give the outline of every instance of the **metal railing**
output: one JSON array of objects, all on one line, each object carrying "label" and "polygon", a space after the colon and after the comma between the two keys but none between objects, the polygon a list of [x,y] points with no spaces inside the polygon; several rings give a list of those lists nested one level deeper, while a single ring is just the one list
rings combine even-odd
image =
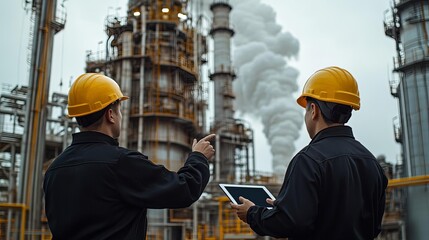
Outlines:
[{"label": "metal railing", "polygon": [[[8,210],[8,217],[7,221],[0,223],[2,224],[6,224],[6,230],[5,235],[6,233],[5,239],[10,239],[12,233],[16,233],[19,232],[19,238],[20,240],[24,240],[25,239],[25,235],[26,215],[27,208],[25,204],[15,203],[0,203],[0,210]],[[14,218],[13,220],[12,217],[13,215],[18,216],[19,214],[19,219],[17,223]],[[19,226],[19,229],[14,228],[12,225]],[[13,214],[14,210],[19,212],[17,214]]]}]

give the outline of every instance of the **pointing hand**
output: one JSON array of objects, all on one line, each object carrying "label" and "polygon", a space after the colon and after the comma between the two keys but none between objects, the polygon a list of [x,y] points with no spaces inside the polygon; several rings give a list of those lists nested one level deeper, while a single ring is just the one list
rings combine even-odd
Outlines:
[{"label": "pointing hand", "polygon": [[211,159],[213,156],[215,151],[214,147],[210,144],[210,140],[214,138],[215,136],[215,134],[211,134],[206,136],[197,142],[197,140],[195,139],[193,140],[192,151],[196,151],[202,153],[207,159]]}]

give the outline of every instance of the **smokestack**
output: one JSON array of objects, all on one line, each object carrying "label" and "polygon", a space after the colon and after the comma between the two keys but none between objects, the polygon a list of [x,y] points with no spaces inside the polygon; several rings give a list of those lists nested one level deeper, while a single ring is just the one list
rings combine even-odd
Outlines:
[{"label": "smokestack", "polygon": [[216,0],[209,6],[213,14],[212,24],[210,34],[213,39],[214,51],[213,55],[214,61],[214,72],[209,77],[214,83],[214,128],[216,129],[217,139],[216,147],[218,151],[216,156],[215,181],[230,181],[235,179],[235,146],[224,141],[226,136],[223,134],[234,125],[234,113],[233,104],[235,96],[234,96],[232,83],[235,76],[232,70],[231,63],[230,44],[234,31],[230,26],[229,16],[232,9],[231,5],[226,0]]},{"label": "smokestack", "polygon": [[214,51],[214,72],[210,75],[210,79],[214,82],[214,95],[215,125],[218,127],[233,119],[234,115],[233,102],[235,97],[233,91],[232,83],[235,76],[232,70],[231,63],[230,45],[232,36],[234,35],[234,31],[230,26],[229,16],[232,9],[230,5],[225,1],[215,1],[209,6],[213,14],[213,18],[210,33],[213,39]]},{"label": "smokestack", "polygon": [[[276,14],[273,8],[263,3],[259,0],[229,0],[234,10],[231,13],[231,23],[234,27],[233,50],[233,59],[232,64],[237,71],[237,76],[233,83],[233,89],[235,96],[234,108],[241,114],[260,118],[264,127],[263,131],[271,147],[274,174],[282,178],[295,150],[294,141],[299,138],[299,132],[303,123],[302,109],[298,105],[292,94],[298,90],[297,79],[299,72],[287,64],[287,59],[298,56],[299,48],[299,42],[293,35],[287,32],[282,32],[282,27],[276,23]],[[208,11],[211,3],[218,2],[229,2],[225,0],[204,0],[202,7]]]},{"label": "smokestack", "polygon": [[294,142],[299,136],[299,132],[303,122],[302,110],[296,103],[293,93],[298,90],[297,80],[298,72],[295,68],[287,65],[286,59],[297,56],[299,49],[299,41],[288,32],[282,32],[282,27],[276,23],[276,14],[272,8],[258,0],[230,0],[234,10],[231,15],[232,23],[236,32],[233,42],[235,47],[234,51],[233,64],[238,70],[238,74],[233,86],[236,97],[235,107],[242,114],[248,114],[255,117],[260,117],[264,127],[263,131],[270,145],[273,159],[273,171],[275,176],[283,177],[295,150]]}]

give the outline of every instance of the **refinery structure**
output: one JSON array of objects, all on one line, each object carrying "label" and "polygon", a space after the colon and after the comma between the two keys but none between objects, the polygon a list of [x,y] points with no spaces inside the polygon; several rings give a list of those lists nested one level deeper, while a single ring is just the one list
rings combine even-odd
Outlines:
[{"label": "refinery structure", "polygon": [[[391,93],[398,101],[400,117],[394,120],[395,136],[397,142],[401,143],[402,147],[403,169],[400,177],[419,179],[429,175],[429,57],[429,2],[417,0],[394,0],[392,8],[388,13],[384,24],[386,35],[394,39],[396,48],[396,54],[394,61],[395,78],[391,81]],[[409,187],[403,190],[401,204],[404,210],[402,214],[403,218],[396,227],[402,228],[402,235],[410,239],[427,239],[429,235],[429,214],[429,196],[428,185]],[[407,227],[402,227],[403,223]]]},{"label": "refinery structure", "polygon": [[[247,225],[240,221],[228,205],[229,201],[220,191],[217,183],[241,183],[264,184],[276,195],[281,183],[277,178],[259,174],[255,169],[254,137],[252,128],[246,121],[235,118],[233,84],[236,74],[231,58],[231,41],[235,33],[229,16],[234,9],[228,0],[212,0],[207,10],[211,13],[211,20],[203,19],[200,1],[182,0],[129,0],[127,16],[106,16],[106,41],[104,55],[88,53],[86,61],[86,72],[100,72],[116,80],[125,95],[130,96],[130,100],[123,102],[123,122],[119,142],[121,146],[137,150],[149,156],[149,159],[174,171],[181,167],[190,149],[191,139],[210,133],[216,133],[215,146],[217,155],[210,161],[211,180],[202,197],[190,207],[185,209],[148,210],[148,239],[222,239],[270,239],[257,236]],[[16,86],[0,94],[0,157],[1,163],[0,180],[0,239],[51,239],[44,212],[41,185],[44,171],[60,152],[71,143],[71,134],[79,131],[77,123],[67,117],[67,95],[56,92],[48,97],[52,48],[55,34],[65,28],[65,19],[55,0],[34,0],[32,4],[35,17],[34,30],[31,34],[33,48],[29,87]],[[379,159],[389,178],[397,178],[390,181],[387,195],[386,212],[379,239],[425,239],[429,234],[428,224],[429,200],[428,188],[429,162],[429,75],[429,40],[429,2],[416,0],[394,0],[392,9],[385,21],[385,33],[395,40],[398,54],[395,60],[396,81],[392,81],[392,94],[399,99],[400,116],[395,122],[396,140],[403,145],[403,165],[394,166]],[[208,109],[210,93],[213,97],[213,109]],[[213,119],[209,118],[207,111],[213,112]]]}]

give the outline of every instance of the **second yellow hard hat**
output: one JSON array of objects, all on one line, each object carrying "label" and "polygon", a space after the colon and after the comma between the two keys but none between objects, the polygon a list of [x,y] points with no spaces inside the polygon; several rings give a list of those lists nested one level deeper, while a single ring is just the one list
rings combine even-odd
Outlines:
[{"label": "second yellow hard hat", "polygon": [[333,66],[334,67],[329,67],[316,71],[307,81],[303,88],[301,96],[297,99],[297,103],[301,106],[305,108],[307,103],[306,97],[310,97],[321,101],[330,102],[351,106],[355,110],[360,110],[360,97],[357,83],[355,79],[347,70]]}]

